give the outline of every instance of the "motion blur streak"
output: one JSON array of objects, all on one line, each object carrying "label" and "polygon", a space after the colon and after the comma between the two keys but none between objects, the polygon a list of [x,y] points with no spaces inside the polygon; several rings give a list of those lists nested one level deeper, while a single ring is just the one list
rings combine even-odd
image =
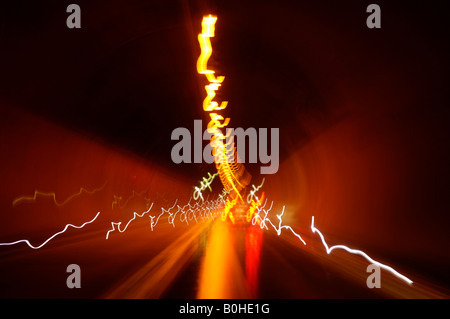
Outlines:
[{"label": "motion blur streak", "polygon": [[[0,251],[0,269],[2,273],[16,275],[0,276],[0,295],[8,298],[45,297],[71,298],[75,296],[97,297],[112,289],[139,266],[148,263],[170,246],[175,251],[173,243],[192,244],[192,249],[197,248],[195,241],[182,236],[191,229],[199,229],[198,233],[190,233],[193,238],[209,223],[183,222],[173,221],[176,227],[163,218],[156,222],[161,210],[157,211],[156,207],[168,210],[178,197],[179,202],[189,202],[192,179],[177,175],[167,169],[124,150],[105,143],[99,143],[80,133],[71,131],[33,114],[16,107],[5,108],[1,121],[0,148],[3,154],[10,154],[2,158],[0,170],[3,180],[0,201],[2,209],[0,228],[0,243],[5,243]],[[81,265],[84,288],[77,291],[69,291],[65,285],[65,269],[71,262]],[[151,220],[146,213],[144,218],[136,218],[129,223],[124,233],[110,232],[107,241],[104,236],[111,228],[111,222],[120,223],[121,231],[133,217],[135,212],[140,213],[147,210],[152,201],[157,231],[151,232]],[[49,189],[56,196],[36,196],[35,200],[19,201],[14,207],[10,204],[22,194],[31,198],[36,189],[40,191]],[[212,220],[215,206],[210,203],[207,209],[198,211],[208,220]],[[29,278],[35,278],[34,284],[30,284]],[[166,256],[170,256],[172,251],[166,250]],[[108,181],[101,190],[97,188]],[[160,278],[162,286],[167,282]]]},{"label": "motion blur streak", "polygon": [[412,284],[414,282],[405,276],[399,273],[391,267],[390,267],[372,259],[367,254],[360,250],[351,249],[346,246],[342,245],[337,245],[330,247],[327,244],[322,234],[314,225],[314,217],[313,215],[311,225],[311,229],[313,233],[318,233],[324,246],[326,250],[327,254],[329,254],[335,249],[342,249],[352,254],[356,254],[362,256],[370,262],[370,263],[378,265],[379,267],[384,269],[390,272],[396,276],[398,278],[408,283],[408,284]]},{"label": "motion blur streak", "polygon": [[[184,298],[207,297],[313,298],[449,298],[450,238],[448,232],[450,203],[448,199],[450,175],[448,84],[448,55],[447,12],[434,5],[382,3],[386,23],[381,30],[368,30],[365,25],[366,11],[361,1],[302,1],[252,2],[214,1],[119,0],[115,1],[83,1],[82,12],[90,12],[80,31],[65,29],[64,11],[40,1],[28,1],[26,11],[22,1],[3,1],[1,10],[0,89],[0,177],[0,243],[25,238],[37,246],[69,224],[82,225],[100,211],[96,220],[82,229],[69,229],[37,251],[24,243],[0,247],[0,298],[58,298],[139,297]],[[208,118],[217,129],[231,118],[230,127],[280,127],[280,170],[266,179],[261,191],[275,203],[269,214],[267,206],[255,210],[254,226],[241,223],[246,211],[240,201],[229,210],[236,223],[219,220],[227,202],[239,197],[227,186],[221,201],[206,207],[189,202],[195,183],[211,169],[202,163],[174,164],[170,157],[170,133],[177,127],[187,127],[198,117]],[[410,285],[382,269],[381,289],[369,289],[366,284],[368,260],[343,249],[328,250],[335,243],[357,248],[406,274],[414,283]],[[67,289],[65,268],[75,262],[82,269],[82,289]],[[120,223],[120,230],[132,219],[123,233],[113,232],[104,240],[112,222]],[[107,181],[103,189],[90,195],[84,191],[59,207],[81,188],[92,191]],[[213,11],[221,16],[205,19],[205,31],[200,30],[202,15]],[[211,197],[223,189],[217,177],[211,185]],[[199,75],[194,68],[200,53],[199,44],[203,47]],[[324,238],[310,226],[312,215]],[[153,202],[152,211],[140,218],[133,213],[146,211]],[[244,166],[249,174],[258,170],[250,162]],[[55,196],[32,196],[36,192],[54,192]],[[12,205],[19,195],[31,198]],[[245,200],[251,188],[240,192]],[[143,316],[155,316],[151,308]],[[233,175],[221,174],[220,181]]]},{"label": "motion blur streak", "polygon": [[246,281],[248,289],[249,295],[252,298],[258,298],[258,288],[259,280],[258,280],[261,257],[261,250],[263,242],[263,229],[255,226],[251,226],[246,230],[245,248],[246,252],[245,257],[245,269]]},{"label": "motion blur streak", "polygon": [[13,242],[7,243],[0,243],[0,246],[8,246],[17,244],[25,242],[30,248],[35,249],[39,249],[46,245],[47,243],[57,236],[66,232],[69,227],[80,229],[96,220],[100,213],[101,212],[98,212],[95,217],[91,220],[84,223],[80,226],[73,225],[71,224],[67,224],[61,232],[56,233],[45,241],[40,245],[36,246],[32,245],[29,241],[24,239]]},{"label": "motion blur streak", "polygon": [[141,267],[134,273],[112,290],[104,295],[105,298],[159,298],[164,292],[173,282],[185,265],[190,259],[198,247],[197,242],[198,238],[207,225],[206,223],[197,224],[186,231],[161,252],[155,256],[146,264]]},{"label": "motion blur streak", "polygon": [[197,298],[203,299],[218,298],[216,299],[237,298],[242,298],[249,297],[245,285],[245,277],[240,264],[237,252],[235,251],[234,237],[228,223],[217,221],[212,227],[208,243],[206,247],[205,255],[201,266],[199,278],[199,285]]},{"label": "motion blur streak", "polygon": [[233,199],[238,197],[242,200],[240,191],[248,185],[250,176],[245,170],[244,166],[237,161],[237,156],[235,156],[235,150],[231,150],[232,154],[228,154],[227,149],[228,143],[223,143],[226,138],[220,129],[225,129],[231,119],[222,117],[224,116],[211,111],[223,110],[227,107],[228,101],[222,101],[219,107],[218,103],[212,100],[224,79],[224,76],[214,77],[214,70],[208,70],[207,63],[212,53],[212,46],[209,38],[214,37],[215,25],[217,17],[211,15],[203,17],[202,23],[202,33],[198,35],[201,53],[197,61],[197,73],[204,74],[210,83],[205,88],[207,95],[203,102],[203,110],[209,113],[211,119],[207,126],[208,133],[212,134],[210,144],[212,148],[214,159],[219,176],[225,189]]}]

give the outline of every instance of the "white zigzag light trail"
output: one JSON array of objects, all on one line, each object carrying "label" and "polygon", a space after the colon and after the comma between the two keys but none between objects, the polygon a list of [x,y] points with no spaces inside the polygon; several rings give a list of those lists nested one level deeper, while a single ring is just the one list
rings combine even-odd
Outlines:
[{"label": "white zigzag light trail", "polygon": [[329,247],[325,240],[323,235],[314,225],[314,215],[312,217],[311,229],[313,233],[317,232],[320,237],[323,244],[326,250],[327,254],[330,254],[333,250],[337,249],[341,249],[346,251],[350,253],[359,255],[363,257],[371,263],[376,265],[383,269],[384,269],[390,272],[398,278],[412,285],[413,281],[407,277],[401,274],[391,267],[381,263],[373,259],[361,250],[352,249],[346,246],[342,245],[336,245]]},{"label": "white zigzag light trail", "polygon": [[[190,202],[182,207],[178,204],[177,206],[178,198],[173,205],[173,206],[167,209],[161,208],[162,212],[158,215],[149,215],[151,228],[152,232],[156,226],[163,215],[166,213],[168,214],[167,219],[168,223],[175,227],[175,219],[177,214],[180,213],[180,222],[186,222],[188,225],[190,220],[194,219],[197,224],[199,219],[206,219],[206,217],[209,221],[211,216],[214,219],[217,214],[218,216],[218,211],[222,202],[218,199],[214,201],[206,201],[201,204],[197,202],[193,205],[190,204]],[[128,227],[132,221],[136,219],[137,217],[142,218],[145,214],[149,213],[153,206],[153,202],[149,209],[141,214],[134,212],[133,218],[129,220],[123,229],[119,229],[122,222],[111,222],[112,228],[108,231],[106,235],[106,239],[108,239],[111,232],[117,230],[121,233],[125,232]],[[176,212],[172,214],[171,210],[175,208],[176,205],[178,208]],[[188,212],[192,212],[192,217],[189,219]],[[196,212],[196,208],[200,212],[198,217]],[[181,215],[185,215],[183,220]],[[200,213],[203,209],[204,214]]]},{"label": "white zigzag light trail", "polygon": [[[268,217],[268,214],[272,208],[273,204],[273,202],[272,201],[271,205],[268,210],[265,210],[264,208],[267,202],[267,199],[262,207],[258,208],[258,213],[254,216],[252,220],[252,223],[254,226],[259,218],[260,222],[260,227],[263,228],[268,229],[266,225],[266,221],[267,222],[274,228],[277,233],[279,237],[283,229],[287,229],[291,231],[305,246],[307,244],[306,243],[302,237],[293,230],[290,226],[286,225],[282,225],[282,217],[284,213],[285,207],[283,206],[282,214],[276,215],[279,220],[279,223],[277,228]],[[262,209],[263,210],[265,214],[263,218],[262,219],[260,215],[259,217],[259,213]]]},{"label": "white zigzag light trail", "polygon": [[72,225],[74,224],[67,224],[63,230],[54,234],[41,244],[42,245],[36,246],[32,245],[28,240],[24,239],[13,242],[7,243],[0,243],[0,246],[8,246],[17,244],[22,243],[22,242],[27,244],[30,248],[35,249],[39,249],[46,245],[47,243],[57,236],[63,233],[70,227],[74,228],[79,229],[83,228],[84,226],[93,222],[96,220],[100,213],[99,211],[96,216],[91,220],[84,223],[80,226]]},{"label": "white zigzag light trail", "polygon": [[131,222],[136,219],[136,217],[142,218],[145,214],[149,213],[152,207],[153,207],[153,203],[152,203],[147,211],[145,211],[141,214],[134,212],[133,218],[128,221],[126,225],[121,231],[120,226],[123,223],[121,222],[111,222],[112,228],[112,229],[108,231],[106,235],[106,239],[110,238],[109,237],[109,233],[116,230],[116,228],[113,226],[117,226],[117,229],[119,232],[123,233],[128,227]]},{"label": "white zigzag light trail", "polygon": [[[311,229],[313,233],[318,233],[328,255],[335,249],[341,249],[353,254],[359,255],[365,258],[369,262],[378,266],[383,269],[392,273],[393,275],[409,284],[413,284],[413,281],[407,277],[401,274],[397,271],[391,267],[384,264],[373,259],[364,252],[360,250],[352,249],[344,245],[335,245],[331,247],[328,246],[323,235],[314,225],[314,215],[312,217]],[[282,227],[282,217],[284,213],[285,207],[283,206],[282,214],[276,215],[279,220],[279,224],[277,228],[268,217],[268,214],[272,208],[273,204],[272,201],[271,205],[268,210],[264,209],[267,202],[267,199],[262,207],[258,208],[258,213],[254,216],[252,220],[252,224],[255,225],[258,219],[260,220],[260,227],[269,230],[265,223],[268,222],[273,228],[277,233],[278,237],[281,233],[282,229],[289,229],[305,246],[306,243],[299,234],[296,233],[290,226],[284,225]],[[258,214],[262,211],[264,212],[264,216],[262,217]]]},{"label": "white zigzag light trail", "polygon": [[[331,247],[328,246],[323,235],[314,225],[314,215],[312,217],[311,229],[313,233],[317,233],[321,239],[323,245],[328,255],[335,249],[341,249],[353,254],[359,255],[365,258],[369,262],[378,266],[383,269],[392,273],[393,275],[409,284],[413,284],[413,281],[407,277],[401,274],[397,271],[391,267],[384,264],[373,259],[364,252],[360,250],[352,249],[344,245],[335,245]],[[279,220],[279,224],[277,228],[268,217],[268,214],[272,208],[273,202],[272,203],[268,210],[264,209],[267,202],[267,199],[262,207],[258,208],[258,213],[254,216],[252,220],[252,224],[255,225],[259,218],[260,223],[260,227],[268,230],[266,222],[270,224],[277,233],[278,237],[281,233],[282,229],[289,229],[305,246],[306,243],[299,234],[296,233],[290,226],[286,225],[282,225],[282,217],[284,213],[285,207],[283,206],[282,214],[276,215]],[[264,216],[262,217],[258,214],[262,211],[264,212]]]}]

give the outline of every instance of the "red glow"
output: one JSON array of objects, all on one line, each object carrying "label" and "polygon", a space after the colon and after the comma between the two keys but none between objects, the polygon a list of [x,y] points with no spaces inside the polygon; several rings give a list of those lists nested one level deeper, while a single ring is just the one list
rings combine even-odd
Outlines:
[{"label": "red glow", "polygon": [[249,226],[246,231],[245,250],[245,266],[246,280],[250,297],[253,298],[258,298],[259,270],[261,250],[263,242],[263,229],[257,226]]}]

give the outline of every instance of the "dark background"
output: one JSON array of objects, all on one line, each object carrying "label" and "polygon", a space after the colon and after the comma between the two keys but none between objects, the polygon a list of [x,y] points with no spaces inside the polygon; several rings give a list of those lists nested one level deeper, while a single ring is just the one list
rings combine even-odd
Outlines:
[{"label": "dark background", "polygon": [[[1,8],[1,96],[3,100],[49,118],[59,124],[131,150],[145,157],[171,165],[170,150],[175,143],[170,140],[170,134],[175,127],[193,128],[193,119],[203,118],[205,127],[208,120],[201,108],[205,82],[196,72],[195,63],[200,52],[196,35],[201,32],[200,20],[207,11],[219,16],[216,35],[212,40],[214,52],[209,64],[220,74],[227,77],[217,96],[230,102],[226,113],[232,120],[229,127],[281,127],[282,141],[282,159],[356,108],[366,112],[379,112],[363,105],[353,106],[328,105],[326,97],[336,93],[338,84],[351,75],[351,80],[377,96],[377,85],[391,86],[392,95],[401,94],[419,95],[423,100],[410,101],[408,105],[377,105],[378,109],[399,109],[399,117],[412,117],[422,125],[428,125],[422,116],[443,121],[448,114],[446,105],[449,96],[445,91],[448,66],[446,59],[448,47],[445,11],[437,1],[426,4],[377,2],[382,8],[382,30],[368,29],[365,24],[368,1],[283,1],[275,3],[268,1],[247,1],[243,3],[231,1],[77,1],[82,9],[82,29],[65,28],[67,1],[3,1]],[[426,126],[417,130],[408,127],[408,139],[415,140],[413,134],[435,134]],[[400,69],[401,75],[409,83],[394,83],[385,69],[393,73]],[[197,165],[174,165],[185,173]],[[345,95],[345,84],[339,93]]]}]

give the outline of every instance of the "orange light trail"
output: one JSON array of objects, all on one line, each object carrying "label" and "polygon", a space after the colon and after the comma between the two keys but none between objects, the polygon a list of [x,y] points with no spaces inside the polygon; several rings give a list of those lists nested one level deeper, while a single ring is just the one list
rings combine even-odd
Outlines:
[{"label": "orange light trail", "polygon": [[237,197],[230,201],[229,197],[228,199],[227,197],[225,208],[224,208],[222,213],[221,216],[222,221],[225,221],[227,218],[228,217],[234,225],[235,221],[235,219],[231,211],[231,210],[236,204],[238,199]]},{"label": "orange light trail", "polygon": [[246,298],[245,278],[240,266],[239,256],[235,250],[233,244],[235,240],[231,228],[225,223],[221,222],[217,222],[212,225],[209,239],[205,251],[205,255],[202,261],[197,294],[196,298],[201,299],[219,299],[224,298],[228,299],[235,298]]},{"label": "orange light trail", "polygon": [[[150,215],[154,203],[150,203],[147,197],[147,210],[139,214],[134,212],[132,218],[125,223],[119,222],[111,222],[111,227],[105,235],[108,241],[110,233],[116,231],[124,233],[133,221],[148,215],[152,232],[166,214],[167,222],[174,227],[177,214],[179,223],[186,223],[204,221],[210,222],[220,218],[223,222],[229,218],[233,225],[236,221],[232,211],[238,200],[242,200],[240,192],[246,185],[241,179],[244,175],[245,169],[241,164],[230,160],[229,150],[227,150],[226,137],[221,130],[226,128],[231,120],[215,112],[225,109],[229,105],[227,101],[218,102],[214,100],[225,78],[224,76],[216,76],[214,70],[208,69],[208,61],[212,54],[212,48],[210,38],[214,37],[216,17],[210,15],[202,20],[202,32],[198,37],[201,49],[201,54],[197,62],[197,70],[199,74],[203,74],[209,82],[205,87],[207,95],[203,102],[203,111],[209,112],[210,120],[207,129],[212,135],[211,144],[217,171],[214,175],[209,174],[200,181],[200,187],[194,187],[194,192],[192,197],[196,202],[192,206],[190,201],[183,206],[178,205],[178,198],[170,208],[161,208],[161,213],[154,215]],[[226,276],[217,276],[218,273],[226,274],[231,273],[232,268],[238,268],[238,261],[231,248],[232,232],[222,223],[214,223],[215,232],[209,242],[205,264],[212,265],[202,275],[199,297],[208,296],[220,293],[220,289],[209,284],[213,279],[221,286],[226,286]],[[274,202],[266,209],[267,200],[263,191],[260,198],[255,194],[263,187],[264,178],[259,186],[252,185],[252,189],[246,199],[249,206],[246,217],[247,222],[260,227],[253,227],[260,231],[264,229],[269,230],[269,225],[279,237],[283,230],[290,231],[303,245],[307,245],[303,237],[290,226],[283,223],[283,218],[285,211],[284,205],[280,214],[276,215],[279,223],[274,223],[269,217]],[[262,241],[261,232],[251,232],[256,229],[251,229],[246,240],[246,249],[250,252],[246,257],[246,272],[250,273],[249,280],[256,296],[258,266]],[[328,246],[324,236],[314,225],[314,216],[312,216],[311,229],[313,234],[318,234],[328,256],[335,250],[344,250],[351,254],[362,256],[368,261],[391,273],[401,280],[411,285],[413,281],[392,268],[373,259],[361,250],[353,249],[343,245]],[[22,196],[17,198],[12,202],[13,206],[29,202],[35,202],[38,197],[51,197],[55,205],[63,206],[76,197],[85,193],[91,195],[102,190],[107,185],[106,181],[103,186],[90,191],[82,187],[77,193],[71,195],[63,201],[56,201],[56,193],[47,193],[36,190],[33,196]],[[34,245],[25,239],[7,243],[0,243],[0,246],[9,246],[24,243],[33,249],[40,249],[53,239],[65,232],[70,228],[80,229],[93,222],[99,217],[100,211],[95,217],[79,226],[67,224],[62,231],[56,233],[39,245]],[[224,187],[222,194],[217,199],[212,201],[204,200],[202,193],[207,188],[211,191],[211,183],[218,174]],[[141,196],[145,191],[137,194],[134,190],[132,195],[121,205],[122,196],[113,195],[114,199],[111,208],[124,208],[135,195]],[[235,155],[234,149],[231,155]]]}]

